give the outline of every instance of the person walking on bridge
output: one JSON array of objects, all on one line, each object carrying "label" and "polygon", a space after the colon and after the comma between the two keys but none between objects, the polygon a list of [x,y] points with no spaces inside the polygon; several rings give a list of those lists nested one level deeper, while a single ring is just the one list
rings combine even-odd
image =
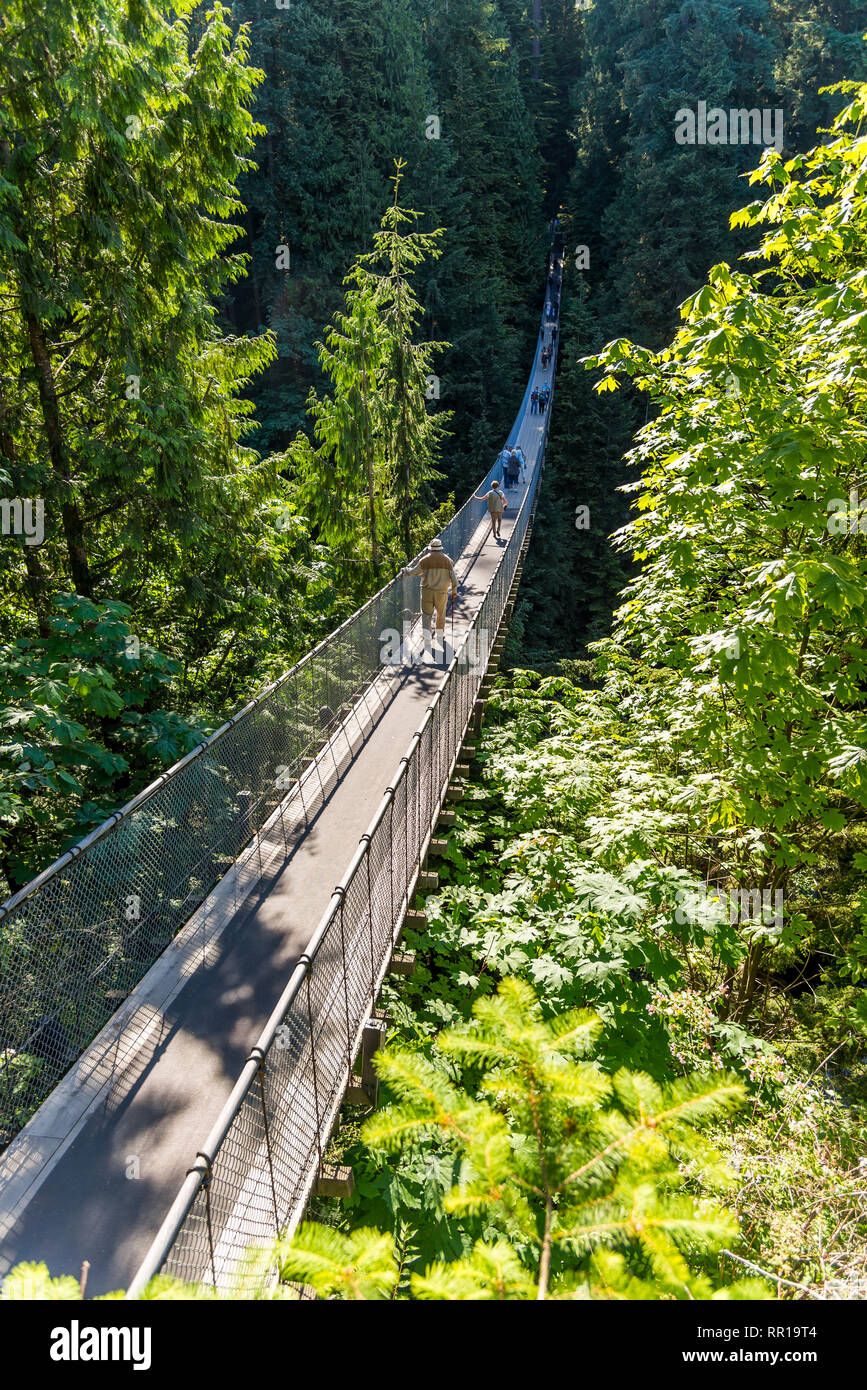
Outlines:
[{"label": "person walking on bridge", "polygon": [[493,479],[489,492],[482,495],[474,494],[475,500],[483,500],[487,502],[487,506],[491,519],[491,534],[499,542],[501,538],[500,534],[501,524],[504,511],[508,505],[506,499],[497,479]]},{"label": "person walking on bridge", "polygon": [[445,553],[440,539],[436,536],[430,543],[426,554],[414,565],[405,567],[402,573],[409,577],[421,576],[421,600],[422,622],[425,650],[429,650],[434,617],[437,636],[445,650],[445,623],[449,592],[451,592],[453,608],[457,598],[458,583],[452,559]]}]

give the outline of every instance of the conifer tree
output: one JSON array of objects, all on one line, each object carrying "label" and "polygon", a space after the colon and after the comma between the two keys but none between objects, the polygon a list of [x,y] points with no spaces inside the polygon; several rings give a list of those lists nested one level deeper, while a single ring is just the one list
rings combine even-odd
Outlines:
[{"label": "conifer tree", "polygon": [[442,342],[413,342],[423,311],[413,287],[413,277],[423,261],[439,258],[442,229],[427,233],[402,231],[417,215],[399,206],[399,193],[404,161],[397,160],[393,201],[385,214],[371,253],[362,256],[350,276],[362,291],[367,291],[382,328],[381,406],[378,421],[383,444],[386,471],[395,510],[397,531],[406,561],[415,553],[415,539],[433,498],[431,483],[440,476],[435,467],[445,428],[444,414],[428,412],[426,402],[427,381],[432,377],[433,354],[450,346]]},{"label": "conifer tree", "polygon": [[443,401],[455,414],[455,436],[450,448],[449,483],[461,492],[469,489],[503,441],[524,387],[527,361],[535,339],[547,250],[542,209],[541,167],[532,120],[521,91],[518,55],[509,51],[508,31],[496,6],[488,0],[452,0],[447,9],[437,0],[412,0],[424,26],[425,49],[441,122],[441,141],[450,162],[442,174],[440,199],[432,214],[448,229],[443,259],[427,278],[423,299],[430,316],[430,333],[453,344],[442,365]]},{"label": "conifer tree", "polygon": [[[462,1158],[460,1180],[445,1197],[445,1208],[471,1230],[482,1230],[467,1256],[410,1273],[411,1297],[426,1299],[533,1299],[624,1296],[711,1297],[708,1277],[690,1268],[690,1261],[737,1238],[734,1217],[711,1202],[698,1214],[677,1164],[701,1167],[705,1183],[722,1191],[730,1179],[720,1157],[701,1132],[708,1122],[735,1109],[744,1095],[739,1082],[727,1077],[685,1079],[663,1089],[644,1074],[622,1070],[610,1078],[591,1060],[601,1023],[593,1014],[572,1010],[547,1019],[531,987],[515,978],[505,978],[495,996],[477,1000],[470,1025],[441,1033],[436,1041],[440,1062],[403,1049],[380,1053],[377,1068],[397,1100],[365,1122],[365,1138],[375,1151],[404,1154],[429,1144],[455,1150]],[[349,1237],[309,1224],[277,1249],[283,1277],[311,1283],[319,1293],[358,1298],[395,1296],[401,1277],[393,1249],[375,1230],[357,1230]],[[753,1280],[746,1292],[761,1297],[761,1286]]]},{"label": "conifer tree", "polygon": [[89,0],[74,19],[65,11],[47,11],[36,21],[7,7],[5,64],[8,76],[0,149],[3,165],[0,288],[7,325],[0,365],[7,456],[46,503],[49,533],[38,557],[47,583],[64,582],[91,598],[119,573],[131,573],[134,555],[157,567],[168,562],[175,539],[193,539],[226,512],[246,507],[274,476],[242,442],[250,409],[237,392],[274,352],[270,340],[224,339],[215,327],[212,297],[243,272],[243,260],[227,252],[237,233],[228,220],[238,208],[233,179],[248,163],[255,129],[248,107],[258,75],[246,63],[247,36],[231,36],[227,12],[217,5],[195,40],[188,5],[174,19],[161,3],[146,3],[127,14],[111,0]]},{"label": "conifer tree", "polygon": [[[370,575],[379,579],[384,550],[394,561],[398,541],[405,560],[411,557],[429,511],[438,452],[445,428],[445,414],[428,412],[426,394],[435,352],[447,345],[414,341],[423,312],[412,283],[423,263],[440,256],[441,229],[430,233],[404,230],[416,221],[416,213],[399,205],[403,161],[397,160],[392,199],[374,239],[374,250],[358,258],[346,277],[345,311],[339,314],[319,348],[321,365],[332,386],[332,395],[322,397],[311,391],[308,409],[314,422],[314,445],[301,433],[290,450],[300,479],[300,497],[325,542],[353,565],[353,584],[362,587]],[[369,557],[369,571],[358,566],[361,554]]]}]

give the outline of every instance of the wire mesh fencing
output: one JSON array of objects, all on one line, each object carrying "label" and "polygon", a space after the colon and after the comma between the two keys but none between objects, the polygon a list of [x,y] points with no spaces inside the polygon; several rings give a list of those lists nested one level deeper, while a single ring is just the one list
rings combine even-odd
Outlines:
[{"label": "wire mesh fencing", "polygon": [[[286,849],[321,806],[398,686],[384,643],[384,634],[404,634],[417,619],[417,581],[399,575],[291,670],[115,815],[0,907],[0,1151],[12,1139],[108,1021],[255,836],[272,818]],[[457,557],[465,552],[486,511],[486,502],[471,497],[440,534],[445,551]]]},{"label": "wire mesh fencing", "polygon": [[278,1233],[292,1230],[301,1216],[322,1166],[323,1149],[334,1123],[383,980],[474,709],[495,633],[500,625],[532,512],[545,439],[524,502],[484,598],[345,876],[212,1131],[199,1152],[169,1214],[130,1287],[128,1297],[136,1298],[151,1277],[162,1270],[190,1283],[211,1285],[223,1294],[251,1293],[274,1278],[272,1244]]},{"label": "wire mesh fencing", "polygon": [[[273,818],[287,848],[320,807],[398,686],[383,645],[384,633],[405,634],[418,612],[416,580],[399,575],[289,672],[98,829],[0,907],[0,1151],[12,1139],[108,1021],[255,836]],[[462,555],[484,512],[486,503],[470,498],[441,534],[446,552]]]},{"label": "wire mesh fencing", "polygon": [[[204,902],[209,912],[213,895],[263,829],[288,855],[395,696],[402,678],[382,642],[419,621],[417,580],[399,575],[278,681],[0,908],[0,1151],[18,1133]],[[307,1200],[367,1022],[371,1014],[478,692],[524,540],[547,436],[549,413],[523,505],[481,605],[355,859],[262,1035],[172,1209],[155,1266],[224,1288],[238,1277],[245,1250],[293,1224]],[[487,504],[472,496],[440,534],[446,553],[466,556]],[[509,442],[516,441],[528,408],[529,387]],[[245,1276],[255,1285],[263,1276],[259,1267]]]},{"label": "wire mesh fencing", "polygon": [[396,688],[382,657],[382,632],[401,629],[415,601],[413,581],[399,576],[289,672],[196,749],[0,908],[0,1149],[13,1137],[105,1024],[260,829],[282,808],[278,823],[287,840],[316,813]]}]

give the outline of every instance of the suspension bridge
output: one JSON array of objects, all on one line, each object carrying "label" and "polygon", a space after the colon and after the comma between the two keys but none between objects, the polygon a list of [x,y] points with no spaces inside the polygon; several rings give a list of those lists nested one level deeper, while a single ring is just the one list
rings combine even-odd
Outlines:
[{"label": "suspension bridge", "polygon": [[[342,1103],[375,1094],[372,1054],[384,1034],[377,998],[387,971],[404,967],[398,940],[412,904],[435,884],[428,857],[464,772],[461,749],[479,717],[520,578],[552,413],[531,411],[532,389],[553,384],[556,361],[541,365],[552,327],[544,311],[532,369],[509,440],[527,456],[526,478],[509,495],[500,545],[493,539],[485,503],[471,497],[440,535],[455,563],[461,590],[441,662],[425,660],[416,579],[400,575],[219,730],[0,908],[0,1193],[0,1279],[22,1260],[44,1261],[52,1274],[78,1274],[88,1262],[88,1296],[125,1288],[133,1299],[160,1270],[225,1291],[267,1278],[267,1268],[245,1264],[245,1252],[294,1227],[314,1191],[327,1192],[340,1182],[323,1158]],[[561,246],[555,241],[554,278],[545,295],[559,305],[563,268]]]}]

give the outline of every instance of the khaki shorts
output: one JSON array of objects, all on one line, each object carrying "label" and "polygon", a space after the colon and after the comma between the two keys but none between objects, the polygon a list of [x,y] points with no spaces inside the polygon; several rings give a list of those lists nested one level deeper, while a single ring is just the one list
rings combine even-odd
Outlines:
[{"label": "khaki shorts", "polygon": [[[436,628],[444,631],[449,590],[439,590],[423,588],[421,595],[422,612],[423,618],[429,619],[436,611]],[[431,626],[429,622],[423,626]]]}]

